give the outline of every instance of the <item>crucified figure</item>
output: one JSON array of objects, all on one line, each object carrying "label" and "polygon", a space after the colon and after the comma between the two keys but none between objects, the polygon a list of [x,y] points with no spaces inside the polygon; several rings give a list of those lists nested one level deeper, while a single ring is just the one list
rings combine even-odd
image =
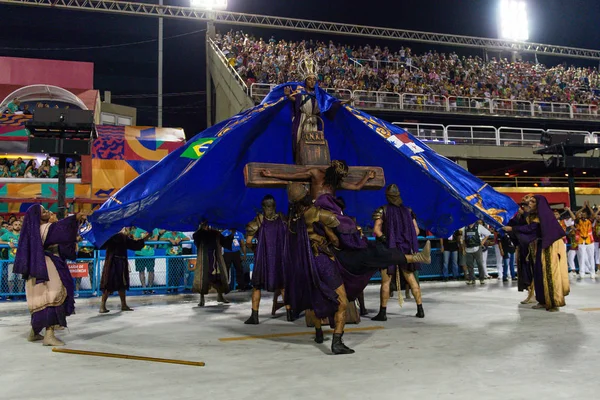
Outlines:
[{"label": "crucified figure", "polygon": [[321,195],[326,194],[335,197],[335,192],[339,189],[359,191],[363,188],[368,181],[376,177],[376,172],[373,170],[368,170],[360,181],[355,183],[348,182],[344,181],[347,176],[349,168],[345,162],[340,160],[333,160],[330,166],[316,167],[303,171],[290,173],[280,172],[273,172],[267,168],[261,171],[261,176],[289,181],[310,181],[310,192],[313,200],[317,200]]}]

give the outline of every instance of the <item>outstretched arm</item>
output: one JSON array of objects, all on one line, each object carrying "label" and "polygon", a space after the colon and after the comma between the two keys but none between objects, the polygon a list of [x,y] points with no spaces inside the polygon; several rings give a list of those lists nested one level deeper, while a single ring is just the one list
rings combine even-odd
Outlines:
[{"label": "outstretched arm", "polygon": [[341,189],[358,191],[362,189],[367,182],[371,179],[375,178],[376,174],[374,170],[369,170],[361,180],[357,183],[342,182],[341,187]]},{"label": "outstretched arm", "polygon": [[271,171],[267,169],[261,171],[261,176],[268,177],[283,180],[306,180],[311,179],[312,173],[311,175],[311,170],[306,171],[302,172],[288,173],[274,173]]}]

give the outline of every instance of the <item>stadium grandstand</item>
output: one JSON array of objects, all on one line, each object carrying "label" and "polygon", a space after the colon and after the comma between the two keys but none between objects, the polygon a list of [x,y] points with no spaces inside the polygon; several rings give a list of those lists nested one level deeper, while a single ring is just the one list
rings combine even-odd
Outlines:
[{"label": "stadium grandstand", "polygon": [[[284,82],[300,80],[298,64],[305,56],[317,60],[319,85],[329,93],[359,108],[402,127],[429,144],[436,151],[450,158],[498,189],[518,200],[524,191],[542,190],[557,204],[569,204],[567,173],[561,165],[547,163],[548,159],[533,153],[542,146],[540,139],[544,132],[582,136],[587,143],[596,143],[600,134],[600,121],[598,117],[598,100],[600,96],[598,68],[592,67],[575,67],[564,62],[549,66],[536,62],[490,56],[486,61],[480,56],[454,52],[443,53],[432,49],[419,55],[400,43],[395,48],[377,45],[377,40],[367,40],[361,45],[349,45],[330,40],[326,42],[308,38],[299,42],[237,30],[216,32],[209,42],[215,63],[211,69],[215,100],[214,121],[219,121],[231,112],[232,98],[240,105],[256,104],[266,97],[272,88]],[[581,168],[574,171],[579,196],[583,201],[600,202],[600,192],[596,193],[598,174],[594,169]],[[220,83],[224,74],[223,67],[227,68],[227,85]]]},{"label": "stadium grandstand", "polygon": [[488,62],[477,56],[460,56],[455,53],[439,53],[435,50],[415,55],[409,47],[388,48],[375,45],[354,46],[322,42],[315,40],[292,41],[257,38],[241,31],[230,31],[224,34],[217,34],[214,40],[231,65],[251,89],[251,94],[256,101],[261,101],[273,85],[301,79],[297,67],[301,59],[310,57],[318,61],[320,86],[342,98],[353,98],[355,107],[364,108],[409,109],[523,116],[537,116],[547,118],[564,118],[597,119],[600,80],[597,69],[560,65],[549,67],[542,64],[492,57]]}]

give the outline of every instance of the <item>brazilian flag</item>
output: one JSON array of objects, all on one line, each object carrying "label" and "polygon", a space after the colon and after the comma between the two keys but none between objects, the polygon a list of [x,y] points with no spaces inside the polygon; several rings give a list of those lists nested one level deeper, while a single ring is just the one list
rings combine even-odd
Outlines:
[{"label": "brazilian flag", "polygon": [[180,157],[192,159],[196,160],[201,158],[205,153],[212,145],[217,138],[201,138],[188,145],[188,146],[181,155]]}]

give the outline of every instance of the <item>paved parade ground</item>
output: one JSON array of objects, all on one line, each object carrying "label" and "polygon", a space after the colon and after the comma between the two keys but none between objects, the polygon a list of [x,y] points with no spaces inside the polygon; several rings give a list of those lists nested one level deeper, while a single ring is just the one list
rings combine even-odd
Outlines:
[{"label": "paved parade ground", "polygon": [[[67,343],[66,349],[164,358],[206,363],[204,367],[58,353],[38,343],[26,342],[29,318],[24,302],[0,303],[0,341],[2,368],[0,375],[0,398],[56,399],[264,399],[316,398],[361,399],[530,399],[586,399],[596,397],[599,353],[598,339],[600,330],[600,282],[573,280],[566,307],[556,314],[518,304],[526,295],[517,292],[516,283],[499,283],[494,278],[484,286],[467,287],[463,282],[422,284],[426,319],[415,319],[416,305],[408,300],[400,310],[395,297],[388,303],[388,322],[376,322],[366,318],[358,325],[347,325],[344,341],[357,352],[353,355],[332,356],[330,352],[331,333],[326,333],[326,343],[318,345],[313,342],[313,329],[305,327],[304,318],[289,324],[281,311],[275,319],[270,316],[271,296],[263,296],[259,326],[243,325],[250,312],[250,292],[230,293],[228,305],[217,305],[215,295],[208,295],[206,308],[197,307],[198,295],[131,297],[129,303],[136,310],[131,313],[119,312],[117,297],[109,300],[110,314],[98,315],[99,299],[77,299],[77,314],[69,318],[69,330],[57,332],[57,336]],[[370,285],[365,295],[371,317],[376,314],[379,298],[378,285]]]}]

